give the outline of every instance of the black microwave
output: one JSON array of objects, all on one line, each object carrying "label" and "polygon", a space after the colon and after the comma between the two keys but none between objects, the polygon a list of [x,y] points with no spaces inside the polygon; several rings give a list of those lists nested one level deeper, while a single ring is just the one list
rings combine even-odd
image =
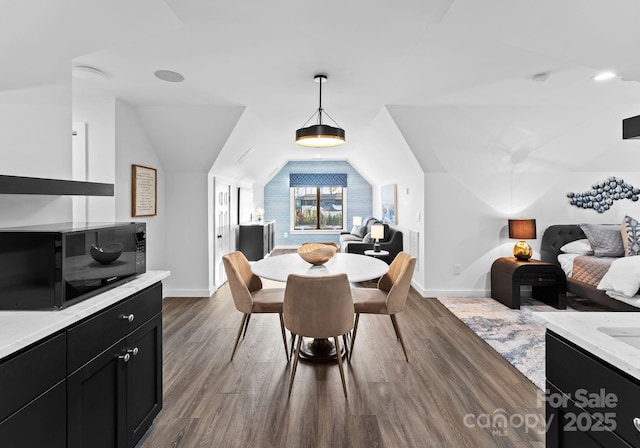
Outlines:
[{"label": "black microwave", "polygon": [[65,308],[130,280],[146,271],[146,224],[137,222],[122,223],[63,223],[0,229],[0,310],[52,310]]}]

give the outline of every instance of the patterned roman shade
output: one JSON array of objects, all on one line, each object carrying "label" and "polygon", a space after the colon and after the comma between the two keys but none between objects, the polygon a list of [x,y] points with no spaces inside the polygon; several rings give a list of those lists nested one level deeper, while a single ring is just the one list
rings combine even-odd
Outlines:
[{"label": "patterned roman shade", "polygon": [[347,187],[347,173],[290,173],[290,187]]}]

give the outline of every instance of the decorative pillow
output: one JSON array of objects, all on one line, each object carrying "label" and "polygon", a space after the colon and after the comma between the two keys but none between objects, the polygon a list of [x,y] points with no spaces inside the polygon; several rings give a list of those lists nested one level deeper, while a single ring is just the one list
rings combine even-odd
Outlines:
[{"label": "decorative pillow", "polygon": [[606,291],[607,295],[611,296],[610,292],[615,292],[623,295],[628,298],[637,294],[640,287],[640,259],[633,257],[622,257],[613,261],[609,269],[597,285],[597,289]]},{"label": "decorative pillow", "polygon": [[625,253],[621,233],[620,226],[616,225],[592,224],[579,224],[580,228],[582,229],[590,243],[596,257],[623,257]]},{"label": "decorative pillow", "polygon": [[363,243],[373,243],[374,241],[372,237],[370,232],[363,237]]},{"label": "decorative pillow", "polygon": [[588,239],[580,239],[568,243],[564,245],[560,248],[561,252],[568,254],[593,255],[593,250],[590,244]]},{"label": "decorative pillow", "polygon": [[624,250],[624,256],[635,256],[640,255],[640,222],[627,215],[623,220],[621,227],[621,234]]},{"label": "decorative pillow", "polygon": [[369,218],[366,223],[366,228],[367,232],[371,232],[371,227],[375,224],[383,224],[381,221],[376,218]]},{"label": "decorative pillow", "polygon": [[367,226],[354,226],[353,227],[350,233],[355,236],[360,237],[358,238],[363,238],[366,233],[367,228],[365,227]]}]

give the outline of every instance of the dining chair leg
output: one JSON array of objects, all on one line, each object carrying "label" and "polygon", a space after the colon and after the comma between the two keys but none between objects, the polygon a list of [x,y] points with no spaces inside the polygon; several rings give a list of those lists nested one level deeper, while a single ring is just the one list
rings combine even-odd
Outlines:
[{"label": "dining chair leg", "polygon": [[236,351],[237,349],[241,334],[245,325],[245,322],[247,319],[248,314],[243,314],[243,317],[238,332],[234,346],[232,353],[230,362],[232,362]]},{"label": "dining chair leg", "polygon": [[251,314],[247,314],[247,319],[246,319],[244,331],[243,338],[243,340],[245,336],[248,328],[250,317],[251,319]]},{"label": "dining chair leg", "polygon": [[334,337],[334,340],[337,356],[341,379],[345,398],[347,398],[347,392],[345,379],[343,365],[342,358],[340,355],[340,348],[339,337]]},{"label": "dining chair leg", "polygon": [[290,397],[297,367],[298,363],[300,347],[301,347],[302,339],[304,339],[300,336],[297,343],[296,350],[296,355],[294,361],[294,362],[291,373],[290,383],[289,388],[288,397]]},{"label": "dining chair leg", "polygon": [[408,362],[408,357],[404,343],[402,337],[398,323],[395,315],[390,315],[393,324],[396,331],[396,334],[400,343],[407,362]]},{"label": "dining chair leg", "polygon": [[279,312],[279,317],[281,329],[282,336],[285,350],[285,356],[287,360],[288,363],[289,361],[289,351],[286,339],[285,326],[284,327],[283,314]]},{"label": "dining chair leg", "polygon": [[400,340],[399,332],[396,321],[394,317],[394,315],[390,315],[391,320],[397,339]]},{"label": "dining chair leg", "polygon": [[347,334],[344,334],[343,337],[343,343],[345,348],[347,360],[351,359],[350,358],[350,352],[347,338]]},{"label": "dining chair leg", "polygon": [[291,350],[289,355],[289,359],[290,361],[293,356],[296,339],[297,336],[293,333],[291,333]]},{"label": "dining chair leg", "polygon": [[351,360],[352,355],[354,347],[355,339],[356,337],[359,320],[360,314],[356,313],[355,321],[351,341],[351,346],[349,351],[348,362],[352,361]]}]

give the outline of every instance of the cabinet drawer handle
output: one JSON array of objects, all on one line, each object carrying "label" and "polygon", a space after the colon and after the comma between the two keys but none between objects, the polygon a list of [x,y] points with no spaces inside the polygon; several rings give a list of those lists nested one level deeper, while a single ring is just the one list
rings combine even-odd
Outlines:
[{"label": "cabinet drawer handle", "polygon": [[131,356],[129,353],[125,353],[124,355],[118,356],[118,359],[121,359],[126,363],[130,360]]},{"label": "cabinet drawer handle", "polygon": [[640,418],[637,417],[633,419],[633,423],[636,429],[636,430],[640,432]]},{"label": "cabinet drawer handle", "polygon": [[134,321],[135,317],[133,313],[132,314],[120,316],[124,320],[126,320],[131,323],[132,322]]},{"label": "cabinet drawer handle", "polygon": [[139,352],[139,351],[138,347],[135,347],[132,349],[127,350],[127,353],[133,355],[131,356],[136,356]]}]

